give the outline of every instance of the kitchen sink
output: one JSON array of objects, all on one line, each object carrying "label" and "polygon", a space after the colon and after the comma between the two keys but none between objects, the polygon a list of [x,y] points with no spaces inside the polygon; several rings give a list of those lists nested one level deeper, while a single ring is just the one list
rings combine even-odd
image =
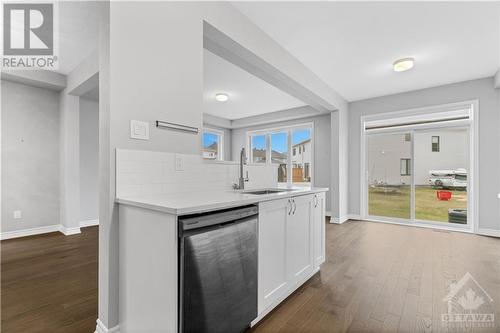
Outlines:
[{"label": "kitchen sink", "polygon": [[250,190],[242,192],[245,194],[260,195],[272,194],[290,191],[293,189],[264,189],[262,190]]}]

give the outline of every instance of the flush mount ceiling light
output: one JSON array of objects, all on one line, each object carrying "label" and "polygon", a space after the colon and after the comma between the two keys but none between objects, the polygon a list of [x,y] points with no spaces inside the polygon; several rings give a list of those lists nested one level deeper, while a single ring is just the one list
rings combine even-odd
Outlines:
[{"label": "flush mount ceiling light", "polygon": [[393,70],[396,72],[401,72],[409,70],[414,67],[415,59],[413,58],[404,58],[394,61],[393,66]]},{"label": "flush mount ceiling light", "polygon": [[229,97],[228,94],[224,93],[217,93],[215,96],[216,101],[223,102],[224,102],[228,101]]}]

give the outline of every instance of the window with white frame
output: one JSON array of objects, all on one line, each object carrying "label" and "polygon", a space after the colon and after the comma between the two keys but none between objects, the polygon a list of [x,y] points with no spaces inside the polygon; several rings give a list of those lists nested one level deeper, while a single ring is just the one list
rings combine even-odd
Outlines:
[{"label": "window with white frame", "polygon": [[204,159],[211,160],[223,160],[223,148],[224,132],[220,130],[204,128],[202,134],[202,155]]},{"label": "window with white frame", "polygon": [[265,135],[255,134],[257,135],[252,135],[250,138],[250,147],[251,145],[250,153],[251,151],[250,158],[252,163],[266,163],[267,159],[267,140],[266,135]]},{"label": "window with white frame", "polygon": [[266,129],[248,132],[247,135],[248,139],[247,143],[249,159],[251,163],[264,163],[277,165],[278,171],[278,182],[292,185],[310,185],[312,180],[312,145],[313,125],[310,123],[295,126]]}]

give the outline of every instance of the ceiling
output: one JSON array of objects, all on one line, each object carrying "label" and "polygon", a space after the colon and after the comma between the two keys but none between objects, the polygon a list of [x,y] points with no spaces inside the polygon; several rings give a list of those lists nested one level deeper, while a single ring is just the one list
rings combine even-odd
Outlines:
[{"label": "ceiling", "polygon": [[[499,67],[499,2],[236,2],[232,4],[323,80],[349,101],[357,100],[419,89],[494,75]],[[417,61],[413,70],[397,73],[392,71],[392,61],[405,57],[414,57]]]},{"label": "ceiling", "polygon": [[[203,112],[220,117],[231,120],[277,111],[288,109],[306,105],[303,102],[289,95],[238,67],[214,54],[204,49],[204,83]],[[225,102],[219,102],[215,100],[216,93],[227,93],[229,96],[229,100]]]},{"label": "ceiling", "polygon": [[59,13],[59,72],[63,74],[67,74],[71,71],[87,57],[98,47],[99,27],[99,20],[100,12],[105,4],[101,1],[58,1]]}]

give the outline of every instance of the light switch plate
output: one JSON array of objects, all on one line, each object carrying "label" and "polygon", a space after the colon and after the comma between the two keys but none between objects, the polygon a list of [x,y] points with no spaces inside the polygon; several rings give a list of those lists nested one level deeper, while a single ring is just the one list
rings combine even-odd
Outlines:
[{"label": "light switch plate", "polygon": [[22,212],[19,210],[15,210],[13,213],[13,218],[16,219],[21,219],[22,217]]},{"label": "light switch plate", "polygon": [[175,158],[175,170],[178,171],[184,171],[184,157],[179,155],[176,155]]},{"label": "light switch plate", "polygon": [[144,140],[149,140],[149,123],[136,120],[131,120],[130,123],[130,138]]}]

